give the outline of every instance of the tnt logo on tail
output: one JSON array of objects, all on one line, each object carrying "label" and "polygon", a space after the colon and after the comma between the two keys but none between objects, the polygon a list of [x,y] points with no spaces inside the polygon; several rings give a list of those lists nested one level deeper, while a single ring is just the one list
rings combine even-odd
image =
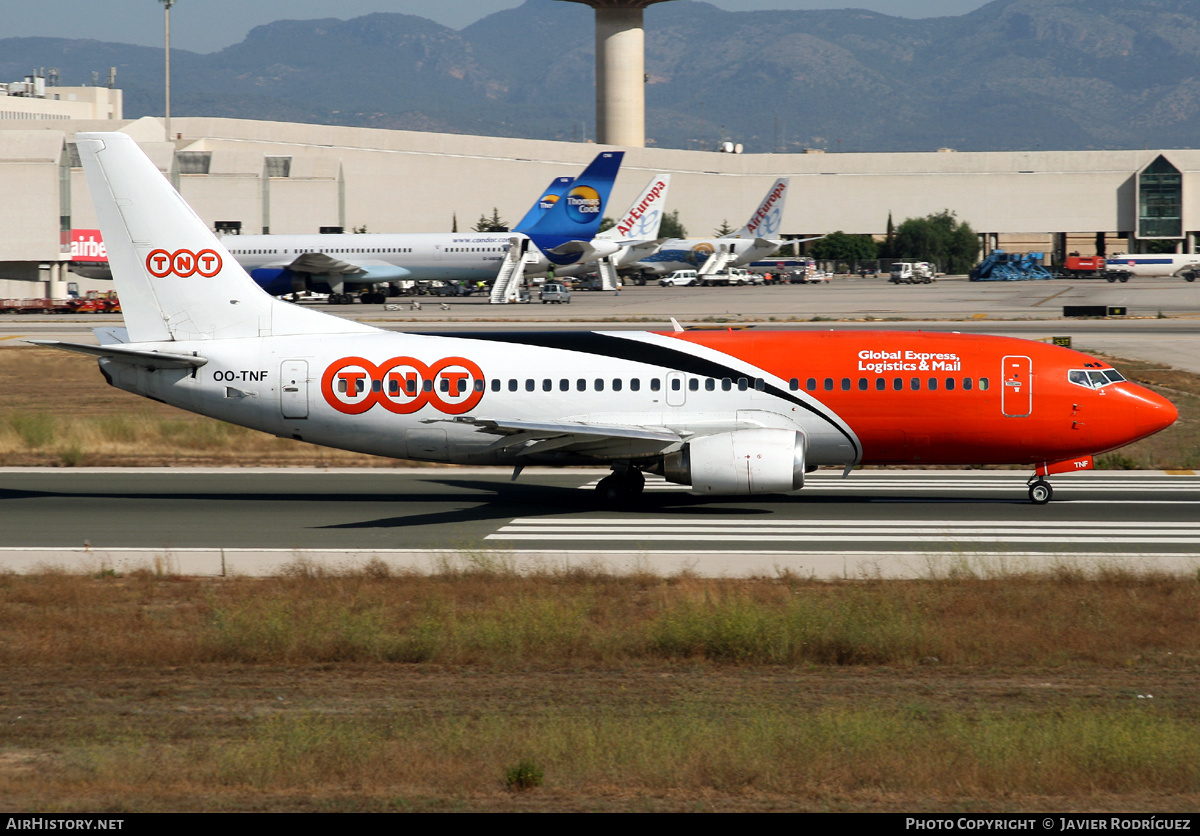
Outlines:
[{"label": "tnt logo on tail", "polygon": [[203,249],[197,252],[187,249],[178,249],[172,252],[162,249],[155,249],[147,255],[145,262],[147,270],[155,278],[165,278],[171,274],[181,278],[188,278],[197,274],[206,278],[212,278],[220,272],[223,264],[222,257],[213,249]]}]

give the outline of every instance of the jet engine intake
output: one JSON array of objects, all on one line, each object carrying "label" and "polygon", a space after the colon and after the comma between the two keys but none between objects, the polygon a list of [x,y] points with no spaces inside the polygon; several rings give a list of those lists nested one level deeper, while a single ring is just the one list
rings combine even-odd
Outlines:
[{"label": "jet engine intake", "polygon": [[668,481],[691,485],[694,492],[711,495],[743,495],[788,492],[802,488],[804,483],[806,443],[805,434],[793,430],[758,428],[704,436],[689,441],[679,451],[665,456],[663,464],[663,474]]}]

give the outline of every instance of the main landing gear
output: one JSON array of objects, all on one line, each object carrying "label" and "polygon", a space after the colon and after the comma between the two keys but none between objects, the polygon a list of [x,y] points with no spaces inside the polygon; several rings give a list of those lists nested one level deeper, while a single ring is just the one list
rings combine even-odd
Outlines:
[{"label": "main landing gear", "polygon": [[611,507],[628,505],[643,492],[645,480],[641,471],[631,465],[622,467],[615,467],[612,473],[600,480],[596,487],[597,495],[603,505]]},{"label": "main landing gear", "polygon": [[1046,504],[1052,499],[1053,493],[1053,489],[1049,482],[1040,477],[1035,476],[1031,478],[1028,484],[1028,491],[1030,500],[1033,504],[1040,505]]}]

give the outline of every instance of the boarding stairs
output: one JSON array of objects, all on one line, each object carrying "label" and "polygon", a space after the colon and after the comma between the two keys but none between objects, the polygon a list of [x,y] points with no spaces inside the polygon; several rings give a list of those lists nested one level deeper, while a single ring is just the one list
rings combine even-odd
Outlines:
[{"label": "boarding stairs", "polygon": [[736,254],[731,251],[722,249],[713,253],[705,262],[698,271],[698,276],[702,277],[720,272],[728,267],[736,258]]},{"label": "boarding stairs", "polygon": [[527,262],[525,256],[528,239],[512,238],[508,249],[492,287],[489,300],[491,304],[505,304],[518,302]]},{"label": "boarding stairs", "polygon": [[611,257],[605,257],[598,260],[597,265],[597,272],[601,281],[601,290],[618,290],[620,286],[620,282],[616,267]]},{"label": "boarding stairs", "polygon": [[1010,253],[1000,250],[994,250],[969,275],[970,281],[1004,281],[1041,280],[1053,278],[1051,273],[1041,263],[1044,257],[1043,252]]}]

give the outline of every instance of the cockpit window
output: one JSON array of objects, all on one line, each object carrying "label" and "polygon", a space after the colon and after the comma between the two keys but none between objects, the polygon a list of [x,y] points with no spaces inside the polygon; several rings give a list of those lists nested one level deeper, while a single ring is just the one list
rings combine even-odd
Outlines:
[{"label": "cockpit window", "polygon": [[1113,383],[1124,381],[1126,378],[1114,369],[1104,370],[1105,371],[1072,370],[1068,371],[1068,378],[1071,383],[1085,387],[1098,389]]}]

